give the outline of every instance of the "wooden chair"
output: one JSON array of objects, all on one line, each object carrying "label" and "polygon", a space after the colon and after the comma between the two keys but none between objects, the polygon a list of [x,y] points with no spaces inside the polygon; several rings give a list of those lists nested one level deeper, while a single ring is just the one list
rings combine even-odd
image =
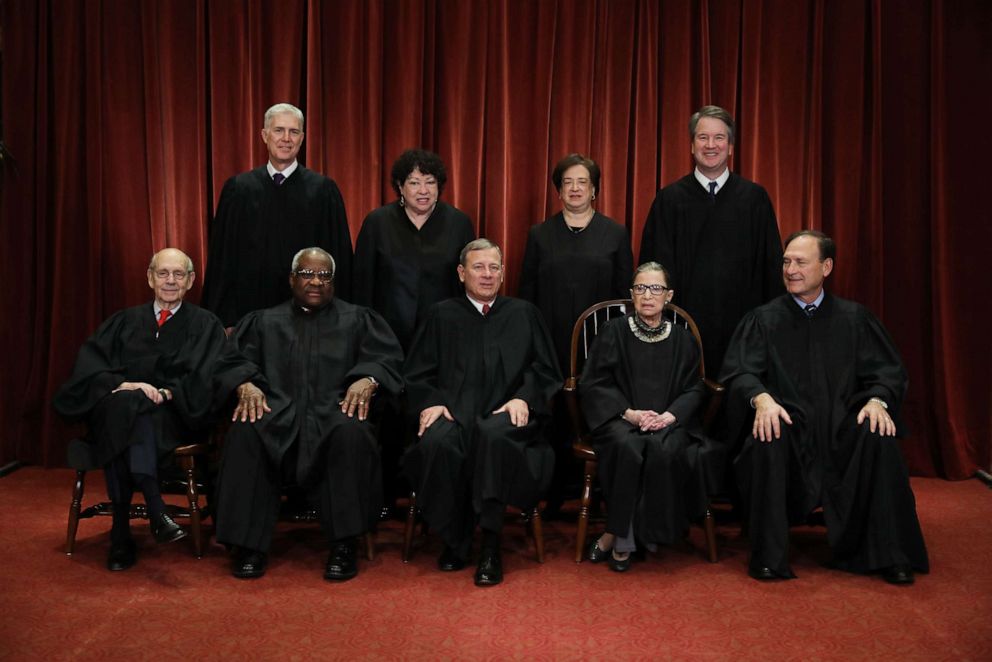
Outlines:
[{"label": "wooden chair", "polygon": [[[581,563],[584,557],[590,506],[592,498],[592,484],[597,472],[597,457],[590,440],[590,431],[586,428],[578,400],[577,389],[582,368],[594,340],[600,329],[608,320],[626,315],[634,307],[631,299],[617,299],[598,303],[585,310],[575,324],[571,340],[570,367],[564,390],[574,430],[573,452],[576,457],[584,462],[584,477],[579,516],[575,558],[576,563]],[[664,314],[667,319],[688,329],[692,334],[699,346],[700,354],[699,373],[710,395],[702,421],[704,430],[709,430],[719,406],[725,387],[705,377],[703,350],[699,331],[691,316],[678,306],[670,303],[665,306]],[[709,505],[703,518],[708,560],[714,564],[718,559],[716,544],[714,519]]]},{"label": "wooden chair", "polygon": [[[167,469],[160,480],[162,494],[186,494],[188,506],[184,507],[171,504],[166,504],[166,510],[173,519],[188,521],[196,558],[202,558],[206,543],[202,528],[202,519],[207,513],[199,504],[199,496],[206,489],[203,480],[196,475],[196,460],[207,456],[210,446],[204,442],[177,447],[172,453],[180,476],[172,477]],[[77,471],[69,512],[66,541],[66,554],[72,556],[79,520],[99,516],[112,516],[112,503],[101,502],[82,509],[86,472],[99,468],[94,458],[92,444],[77,438],[70,441],[67,451],[68,465]],[[148,515],[145,504],[132,504],[129,515],[131,519],[147,519]]]},{"label": "wooden chair", "polygon": [[[538,506],[529,513],[520,513],[525,527],[534,540],[536,552],[536,560],[540,563],[544,563],[544,543],[542,522]],[[408,563],[411,557],[412,545],[417,513],[418,513],[416,491],[410,491],[408,510],[404,530],[402,557],[403,563]],[[424,530],[426,534],[426,524]]]}]

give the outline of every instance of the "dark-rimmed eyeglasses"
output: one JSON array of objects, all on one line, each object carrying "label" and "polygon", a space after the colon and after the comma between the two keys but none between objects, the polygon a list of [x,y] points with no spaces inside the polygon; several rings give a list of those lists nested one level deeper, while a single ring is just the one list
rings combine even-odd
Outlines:
[{"label": "dark-rimmed eyeglasses", "polygon": [[654,295],[659,296],[672,289],[668,287],[658,284],[652,284],[648,285],[644,284],[636,284],[631,287],[632,292],[640,296],[646,295],[645,294],[650,291]]},{"label": "dark-rimmed eyeglasses", "polygon": [[329,271],[314,271],[309,269],[295,270],[293,274],[298,278],[305,280],[311,280],[315,278],[319,279],[323,283],[330,283],[333,279],[333,272]]}]

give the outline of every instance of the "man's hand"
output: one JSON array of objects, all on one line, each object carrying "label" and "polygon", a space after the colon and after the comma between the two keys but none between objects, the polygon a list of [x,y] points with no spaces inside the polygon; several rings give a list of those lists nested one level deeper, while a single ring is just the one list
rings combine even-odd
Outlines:
[{"label": "man's hand", "polygon": [[165,398],[161,392],[155,387],[149,384],[142,382],[123,382],[111,393],[130,390],[141,390],[147,398],[151,400],[157,405],[163,404]]},{"label": "man's hand", "polygon": [[272,412],[267,403],[265,395],[259,388],[250,382],[246,382],[237,387],[237,392],[239,400],[238,404],[235,409],[231,420],[235,422],[240,418],[241,423],[249,420],[253,423],[262,418],[264,413]]},{"label": "man's hand", "polygon": [[529,414],[529,408],[526,402],[518,398],[513,398],[491,414],[508,413],[512,424],[517,427],[523,427],[527,425]]},{"label": "man's hand", "polygon": [[860,411],[857,417],[857,423],[860,425],[868,417],[870,431],[874,433],[877,429],[879,436],[895,436],[896,432],[896,427],[893,420],[885,408],[877,401],[869,400]]},{"label": "man's hand", "polygon": [[341,412],[350,417],[354,416],[357,409],[359,420],[363,421],[366,420],[371,400],[377,390],[377,386],[375,382],[368,378],[361,378],[352,383],[347,390],[343,400],[341,402]]},{"label": "man's hand", "polygon": [[752,432],[753,436],[763,442],[768,443],[781,437],[781,420],[790,425],[792,421],[787,411],[782,407],[766,392],[754,397],[753,402],[756,410]]},{"label": "man's hand", "polygon": [[455,421],[447,407],[442,405],[428,407],[421,411],[419,421],[418,437],[422,437],[427,428],[428,428],[442,416],[449,421]]}]

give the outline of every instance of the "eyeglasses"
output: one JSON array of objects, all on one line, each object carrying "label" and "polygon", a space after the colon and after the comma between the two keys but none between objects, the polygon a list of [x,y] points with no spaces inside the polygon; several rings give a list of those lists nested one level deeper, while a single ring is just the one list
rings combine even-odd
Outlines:
[{"label": "eyeglasses", "polygon": [[297,270],[293,272],[295,276],[304,280],[311,280],[316,277],[323,283],[330,283],[333,279],[333,272],[329,271],[315,271],[307,269],[302,270]]},{"label": "eyeglasses", "polygon": [[153,272],[155,277],[160,280],[167,280],[170,275],[177,281],[185,279],[189,273],[182,270],[171,271],[163,270],[158,270]]},{"label": "eyeglasses", "polygon": [[671,288],[658,284],[645,285],[647,284],[634,284],[631,289],[634,293],[640,296],[644,295],[649,291],[654,295],[659,296],[666,292],[671,291]]}]

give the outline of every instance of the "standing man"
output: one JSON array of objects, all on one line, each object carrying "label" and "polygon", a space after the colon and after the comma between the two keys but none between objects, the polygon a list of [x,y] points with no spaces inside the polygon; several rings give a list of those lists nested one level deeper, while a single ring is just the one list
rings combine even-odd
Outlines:
[{"label": "standing man", "polygon": [[256,578],[265,573],[269,548],[280,505],[281,487],[289,485],[302,487],[317,506],[320,523],[331,547],[323,578],[338,581],[352,579],[358,571],[355,539],[376,524],[381,506],[381,478],[378,445],[368,413],[378,389],[395,394],[401,390],[402,349],[385,320],[374,311],[334,298],[334,259],[322,249],[313,247],[302,250],[293,258],[289,280],[293,298],[274,307],[248,314],[236,327],[235,340],[246,360],[238,393],[238,403],[225,442],[218,488],[217,540],[236,547],[232,571],[237,578]]},{"label": "standing man", "polygon": [[680,304],[694,317],[702,336],[706,373],[712,376],[718,372],[729,340],[737,324],[746,312],[782,293],[780,274],[782,253],[780,236],[773,207],[764,188],[729,171],[728,160],[733,154],[736,127],[729,113],[718,106],[704,106],[691,117],[689,123],[690,149],[696,164],[695,171],[659,191],[648,216],[642,236],[640,263],[656,261],[671,269],[674,287],[680,291]]},{"label": "standing man", "polygon": [[118,312],[105,321],[81,348],[71,377],[54,396],[54,409],[69,419],[85,420],[95,460],[104,467],[108,494],[113,506],[111,545],[106,567],[115,572],[134,566],[138,551],[130,533],[129,512],[135,489],[143,493],[153,537],[159,543],[181,540],[186,534],[166,512],[158,481],[158,463],[177,447],[204,438],[213,413],[238,383],[231,349],[219,320],[211,313],[182,300],[196,279],[192,260],[180,250],[168,247],[152,256],[147,272],[148,285],[155,295],[153,301]]},{"label": "standing man", "polygon": [[269,160],[264,166],[232,177],[224,185],[215,216],[210,226],[206,277],[203,296],[203,306],[214,312],[228,328],[247,313],[277,305],[289,297],[284,267],[297,251],[307,246],[319,246],[337,258],[338,274],[336,279],[338,296],[350,299],[352,244],[342,196],[334,181],[299,164],[297,157],[304,139],[304,115],[297,107],[282,102],[266,110],[261,137],[268,150]]},{"label": "standing man", "polygon": [[475,577],[476,586],[496,585],[502,581],[500,537],[506,504],[526,510],[534,508],[553,476],[554,452],[542,434],[550,414],[549,401],[562,384],[551,337],[536,306],[522,300],[496,296],[504,278],[501,248],[485,238],[469,242],[461,252],[457,272],[466,294],[432,305],[413,340],[404,370],[411,410],[419,412],[419,440],[406,455],[403,470],[414,487],[424,520],[443,537],[444,549],[437,563],[442,571],[460,570],[467,563],[475,524],[478,520],[483,532],[482,549]]},{"label": "standing man", "polygon": [[728,417],[753,424],[736,463],[742,494],[748,506],[750,547],[749,574],[759,580],[795,577],[789,563],[788,526],[802,522],[817,507],[822,505],[835,568],[862,573],[879,572],[886,581],[897,584],[912,584],[914,570],[928,572],[928,558],[904,461],[897,440],[899,414],[907,386],[907,376],[897,350],[880,322],[862,305],[827,294],[822,285],[834,266],[835,243],[821,232],[807,230],[791,234],[786,243],[782,271],[787,293],[744,316],[729,346],[720,379],[729,388]]}]

